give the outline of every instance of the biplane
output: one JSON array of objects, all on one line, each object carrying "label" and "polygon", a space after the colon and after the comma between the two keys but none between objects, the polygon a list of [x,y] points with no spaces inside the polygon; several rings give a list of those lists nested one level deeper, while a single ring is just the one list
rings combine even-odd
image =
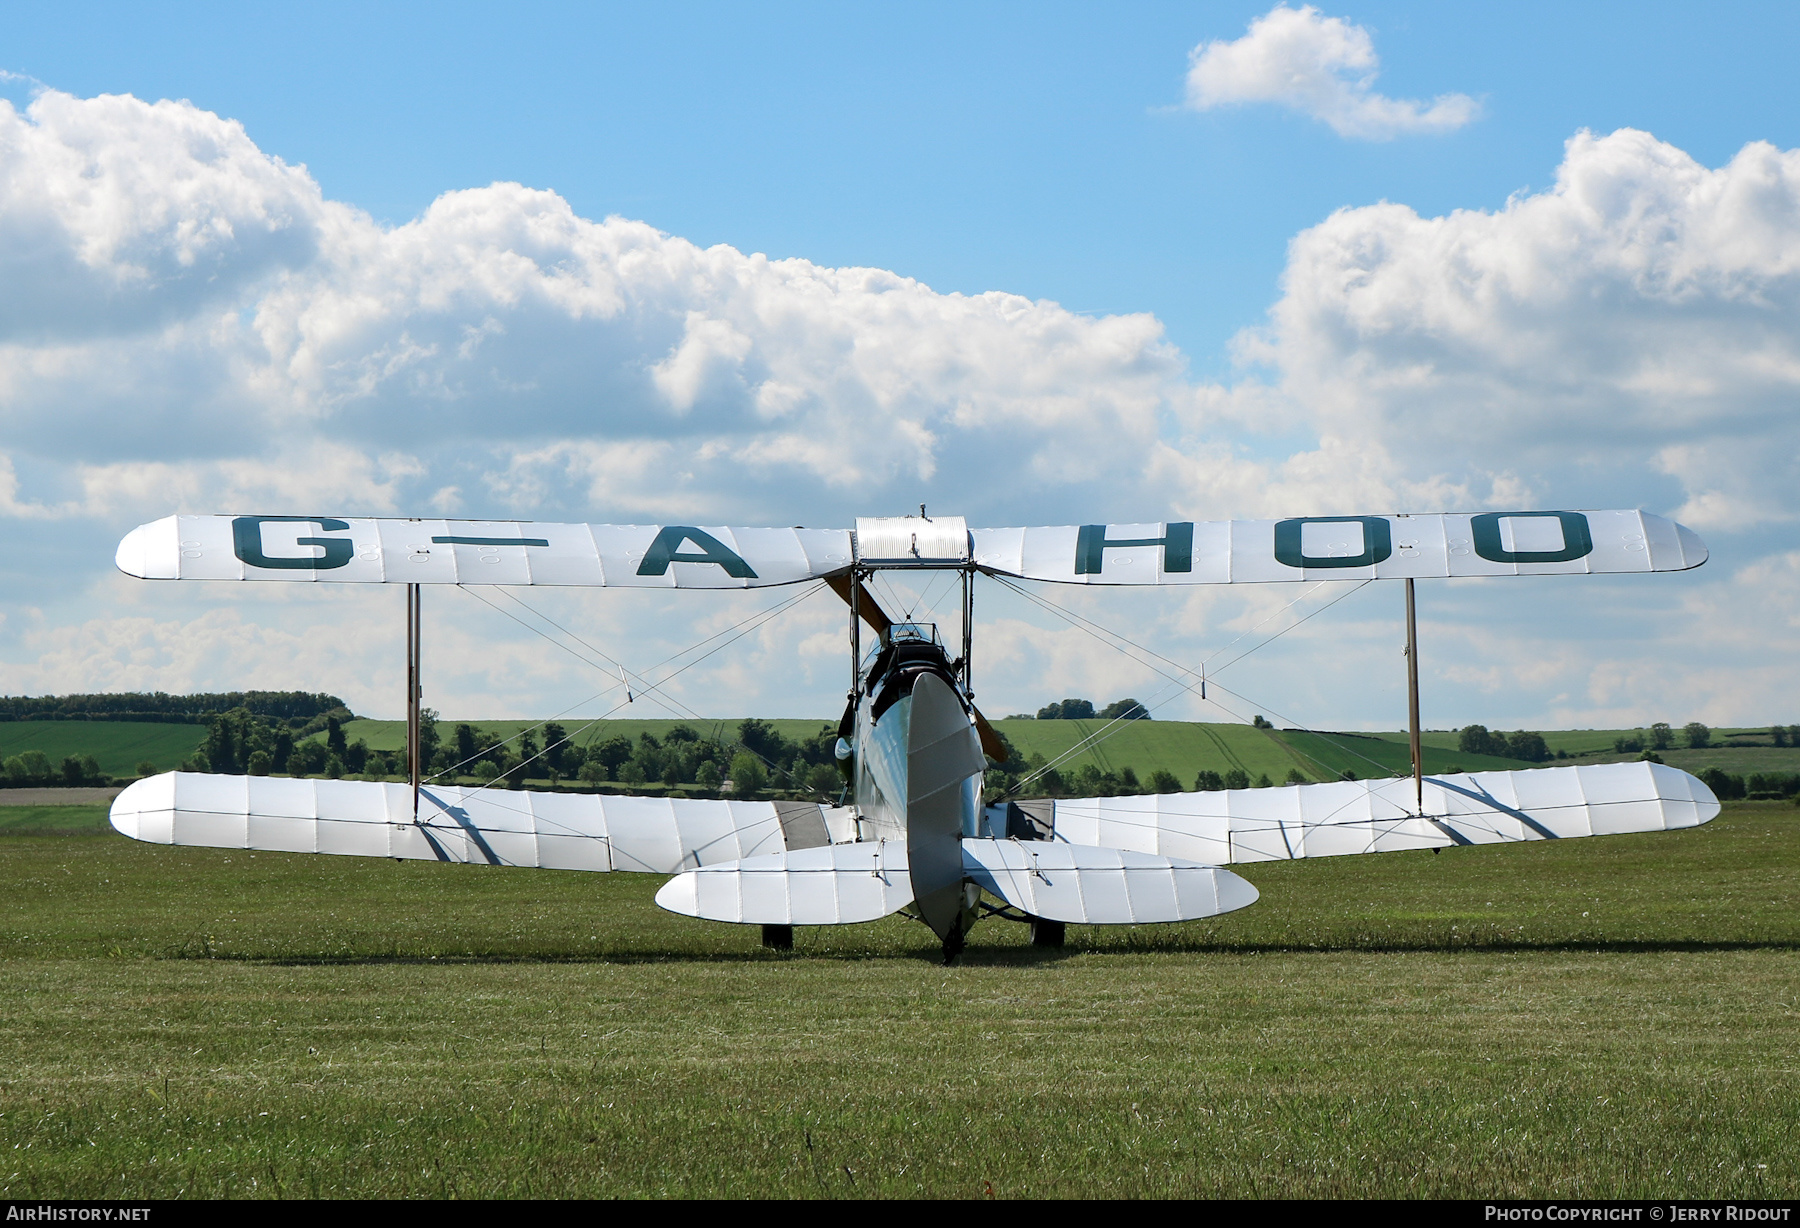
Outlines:
[{"label": "biplane", "polygon": [[[377,584],[406,586],[409,782],[173,772],[136,781],[114,801],[111,824],[133,839],[170,844],[665,875],[656,903],[691,918],[762,926],[765,945],[791,945],[794,926],[855,924],[902,912],[928,925],[951,961],[980,917],[999,915],[1031,924],[1034,944],[1061,945],[1065,926],[1187,922],[1252,905],[1257,889],[1225,867],[1253,862],[1678,829],[1710,821],[1720,804],[1695,776],[1654,761],[1426,776],[1421,763],[1414,583],[1417,579],[1666,572],[1699,567],[1708,552],[1689,528],[1638,510],[1528,511],[983,529],[920,509],[919,516],[858,518],[854,530],[610,525],[313,516],[175,515],[133,529],[118,546],[117,566],[140,579]],[[1060,584],[1173,586],[1341,579],[1404,580],[1406,591],[1412,777],[1097,798],[983,799],[984,770],[1005,752],[972,698],[972,584],[977,575]],[[420,762],[420,591],[429,584],[743,589],[811,582],[827,584],[849,605],[850,686],[835,751],[846,784],[838,802],[717,800],[461,786],[424,778]],[[891,618],[866,583],[883,572],[959,574],[961,646],[954,653],[935,624]]]}]

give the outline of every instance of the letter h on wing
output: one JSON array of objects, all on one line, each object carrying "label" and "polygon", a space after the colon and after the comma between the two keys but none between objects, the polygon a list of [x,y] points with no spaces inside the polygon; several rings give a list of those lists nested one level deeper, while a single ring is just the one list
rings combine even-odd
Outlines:
[{"label": "letter h on wing", "polygon": [[1165,523],[1165,535],[1158,538],[1124,539],[1107,539],[1107,525],[1084,525],[1079,527],[1076,548],[1075,575],[1098,575],[1103,573],[1105,549],[1112,548],[1159,546],[1163,548],[1162,570],[1166,573],[1191,573],[1194,529],[1193,522]]}]

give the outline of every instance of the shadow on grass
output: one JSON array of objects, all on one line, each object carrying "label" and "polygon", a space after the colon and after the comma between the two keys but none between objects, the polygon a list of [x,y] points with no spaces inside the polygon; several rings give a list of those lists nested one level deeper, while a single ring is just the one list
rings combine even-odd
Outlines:
[{"label": "shadow on grass", "polygon": [[[1191,942],[1088,944],[1073,942],[1061,948],[972,946],[962,951],[954,967],[1052,967],[1076,956],[1199,955],[1230,956],[1372,954],[1705,954],[1749,951],[1800,952],[1800,940],[1633,940],[1565,939],[1540,941],[1472,942],[1390,939],[1340,942]],[[288,967],[384,966],[629,965],[672,964],[711,965],[783,964],[796,962],[944,964],[939,950],[935,946],[916,949],[705,952],[629,949],[583,952],[465,952],[452,954],[324,953],[245,954],[185,948],[167,953],[161,959]]]},{"label": "shadow on grass", "polygon": [[21,835],[55,835],[60,839],[74,835],[78,837],[92,837],[92,835],[120,835],[108,826],[0,826],[0,839],[12,839]]},{"label": "shadow on grass", "polygon": [[1230,955],[1371,953],[1376,954],[1444,954],[1599,953],[1628,954],[1709,953],[1743,951],[1800,951],[1800,939],[1749,940],[1568,938],[1537,940],[1477,940],[1373,938],[1314,942],[1224,942],[1213,940],[1097,944],[1088,949],[1097,954],[1197,954]]}]

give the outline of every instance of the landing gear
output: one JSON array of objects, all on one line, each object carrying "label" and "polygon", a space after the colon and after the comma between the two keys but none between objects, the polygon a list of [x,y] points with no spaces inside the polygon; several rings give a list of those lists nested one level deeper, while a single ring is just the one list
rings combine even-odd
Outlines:
[{"label": "landing gear", "polygon": [[942,945],[945,966],[951,965],[955,959],[965,948],[964,928],[960,924],[955,927],[943,938]]},{"label": "landing gear", "polygon": [[1031,945],[1035,947],[1060,948],[1064,945],[1066,927],[1064,922],[1032,917],[1030,921],[1030,935]]},{"label": "landing gear", "polygon": [[770,925],[766,924],[761,926],[761,944],[765,949],[790,951],[793,947],[793,927],[789,925]]}]

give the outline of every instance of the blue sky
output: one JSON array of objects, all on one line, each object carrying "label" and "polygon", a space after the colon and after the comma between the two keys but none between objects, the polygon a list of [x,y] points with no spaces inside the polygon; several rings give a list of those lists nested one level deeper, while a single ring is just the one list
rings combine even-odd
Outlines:
[{"label": "blue sky", "polygon": [[[0,49],[18,115],[43,95],[188,100],[187,117],[81,108],[21,121],[45,141],[0,150],[24,183],[46,150],[120,141],[117,198],[144,229],[106,251],[121,270],[201,215],[237,220],[201,262],[119,282],[69,312],[104,326],[12,324],[9,377],[0,389],[16,486],[8,507],[45,544],[5,565],[15,592],[0,628],[0,684],[11,690],[307,684],[387,707],[379,599],[137,591],[83,561],[139,519],[231,499],[372,511],[642,520],[690,505],[725,521],[834,523],[928,499],[984,522],[1460,507],[1637,505],[1689,519],[1715,544],[1715,561],[1695,576],[1554,592],[1444,589],[1437,606],[1445,667],[1426,680],[1442,723],[1538,724],[1785,720],[1797,661],[1768,647],[1790,632],[1800,569],[1785,536],[1795,516],[1789,261],[1798,240],[1765,202],[1748,222],[1690,172],[1725,167],[1752,141],[1799,147],[1791,6],[1327,4],[1302,32],[1361,32],[1380,63],[1335,74],[1366,100],[1467,99],[1467,121],[1348,136],[1289,97],[1191,106],[1190,55],[1204,43],[1243,44],[1269,5],[518,6],[354,4],[279,11],[238,5],[14,7]],[[691,270],[679,251],[616,329],[573,307],[525,311],[517,298],[394,306],[380,322],[344,314],[380,286],[427,285],[468,242],[501,255],[543,198],[458,195],[458,217],[418,222],[439,198],[502,181],[555,193],[573,219],[642,221],[673,240],[833,268],[883,269],[930,287],[901,322],[840,298],[797,341],[747,286],[756,268]],[[1363,593],[1318,637],[1271,649],[1262,688],[1314,724],[1394,725],[1362,699],[1394,687],[1382,607]],[[999,708],[1143,683],[996,598]],[[924,353],[972,329],[965,298],[994,290],[1040,304],[910,390],[913,434],[886,431],[907,366],[826,378],[808,347],[848,314],[857,345]],[[817,677],[726,669],[695,682],[688,700],[707,711],[829,712],[837,685],[823,612],[765,657],[816,641]],[[474,715],[540,710],[567,697],[557,670],[516,643],[503,660],[440,679],[446,706]],[[159,142],[225,120],[243,125],[243,156],[202,202],[156,177]],[[1198,655],[1263,608],[1237,593],[1165,610],[1103,607]],[[12,200],[11,260],[40,241],[33,210],[67,221],[75,262],[92,272],[99,211],[56,195]],[[571,609],[653,640],[678,614],[567,598]],[[683,461],[713,446],[768,459],[771,471],[744,485]],[[54,319],[70,282],[14,273],[22,314]],[[494,362],[479,380],[404,357],[477,344]],[[1386,281],[1355,302],[1339,283],[1373,243]],[[846,486],[804,438],[875,458]],[[273,227],[266,252],[246,238],[274,199],[306,225]],[[1730,182],[1793,189],[1781,157]],[[388,265],[342,254],[418,234]],[[576,227],[541,267],[590,258]],[[1644,209],[1676,218],[1662,239],[1633,230]],[[260,158],[306,168],[299,186],[258,169]],[[1478,210],[1444,246],[1431,220]],[[295,658],[334,624],[349,645]],[[331,209],[370,215],[352,242]],[[229,309],[245,337],[200,324]],[[1432,372],[1429,396],[1405,391],[1414,368]],[[770,420],[804,411],[806,429],[774,432]],[[1495,288],[1443,306],[1464,282]],[[1589,226],[1594,203],[1630,199]]]}]

